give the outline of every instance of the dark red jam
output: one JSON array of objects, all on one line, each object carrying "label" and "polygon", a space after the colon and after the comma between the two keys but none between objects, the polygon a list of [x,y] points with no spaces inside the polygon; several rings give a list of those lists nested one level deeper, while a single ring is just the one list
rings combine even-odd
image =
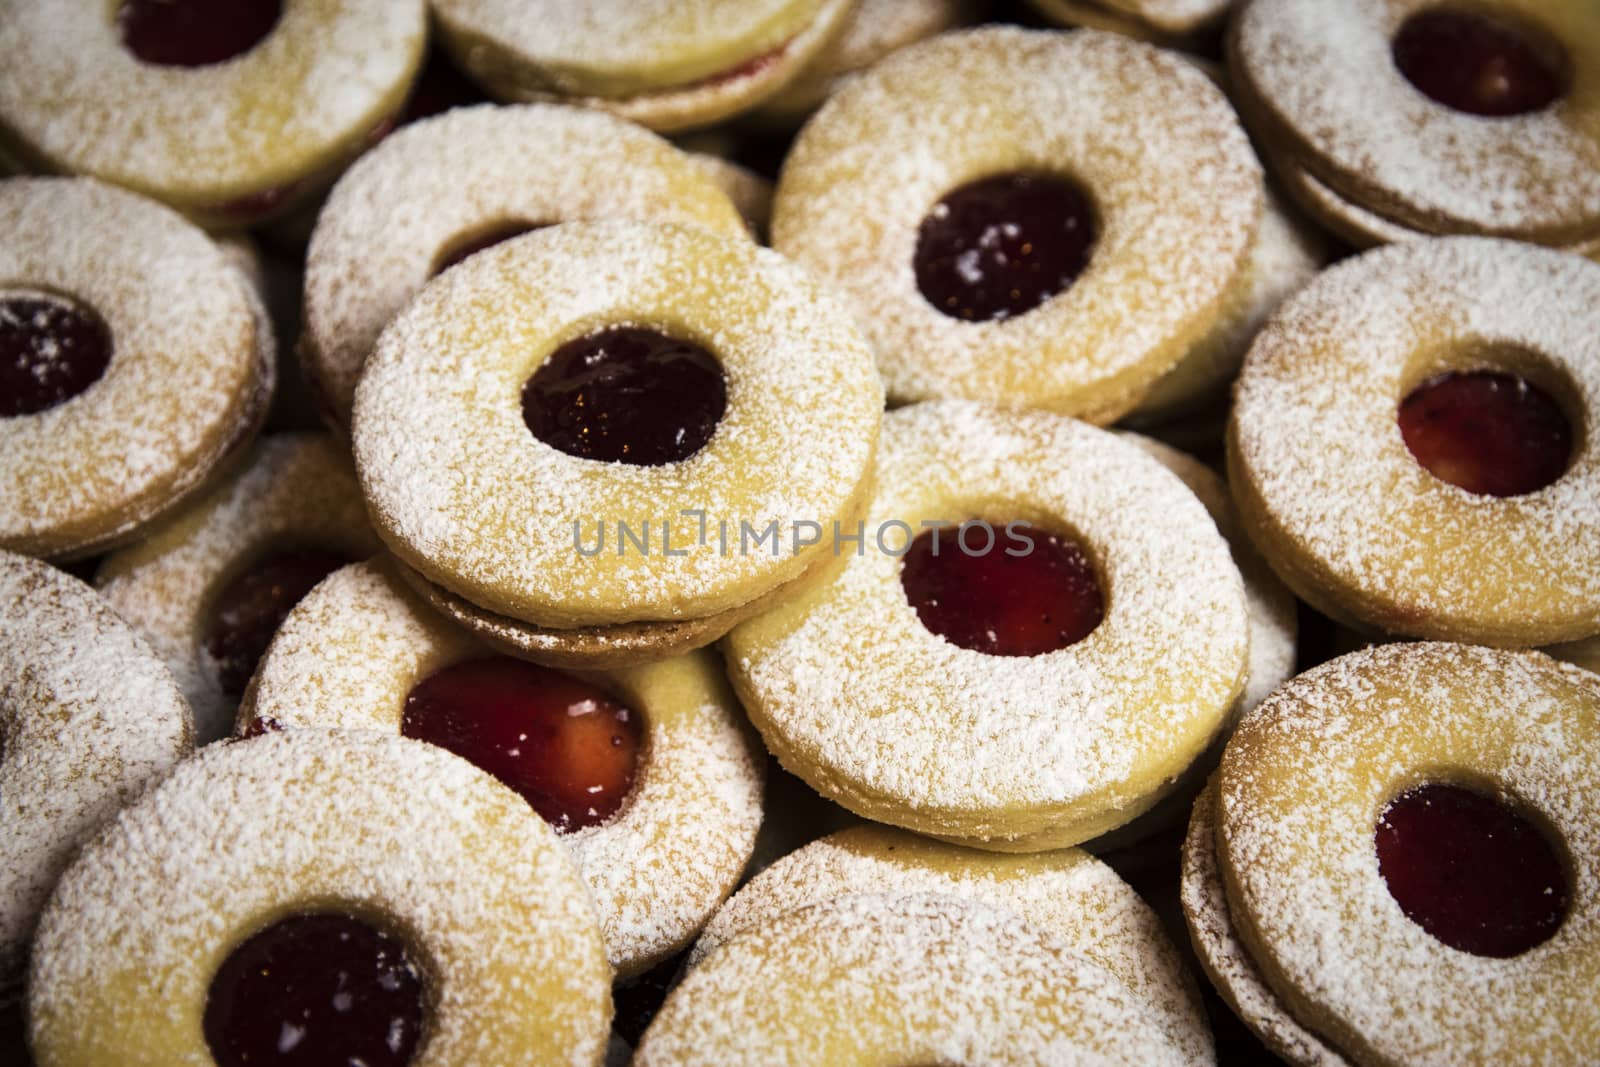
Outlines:
[{"label": "dark red jam", "polygon": [[89,309],[66,299],[42,292],[0,297],[0,418],[27,415],[50,409],[84,392],[104,374],[112,354],[112,338],[104,322]]},{"label": "dark red jam", "polygon": [[218,681],[225,694],[234,699],[241,698],[259,661],[289,611],[325,576],[350,562],[347,557],[319,550],[294,550],[264,558],[228,583],[215,599],[205,638],[206,648],[216,663]]},{"label": "dark red jam", "polygon": [[560,451],[582,458],[652,467],[685,460],[701,449],[713,434],[726,408],[726,381],[718,359],[699,346],[645,327],[614,327],[561,345],[538,369],[523,389],[523,411],[526,424],[536,437]]},{"label": "dark red jam", "polygon": [[440,48],[434,47],[429,50],[426,60],[398,121],[402,125],[439,114],[454,108],[487,102],[487,96],[465,77]]},{"label": "dark red jam", "polygon": [[296,915],[272,924],[233,949],[211,981],[203,1019],[203,1034],[219,1067],[347,1067],[403,1067],[412,1062],[424,1023],[426,997],[421,976],[400,940],[363,921],[342,913]]},{"label": "dark red jam", "polygon": [[919,288],[929,303],[948,316],[968,321],[1000,320],[1023,314],[1068,288],[1087,266],[1098,231],[1092,204],[1080,188],[1066,179],[1043,175],[1005,174],[976,181],[951,192],[935,206],[921,224],[913,263]]},{"label": "dark red jam", "polygon": [[1555,61],[1553,43],[1541,49],[1525,32],[1474,12],[1432,8],[1407,18],[1393,41],[1392,50],[1397,68],[1414,87],[1435,101],[1455,110],[1486,117],[1503,117],[1533,112],[1547,107],[1565,94],[1568,84],[1560,61]]},{"label": "dark red jam", "polygon": [[477,253],[511,239],[542,228],[544,224],[515,221],[507,221],[482,230],[475,231],[456,241],[440,256],[434,271],[436,275]]},{"label": "dark red jam", "polygon": [[284,0],[122,0],[117,13],[122,41],[133,54],[146,63],[165,66],[199,67],[222,62],[250,51],[274,29],[283,13]]},{"label": "dark red jam", "polygon": [[560,834],[603,823],[618,811],[633,786],[642,739],[640,716],[595,686],[559,672],[506,656],[461,663],[441,670],[418,684],[408,696],[402,720],[402,734],[438,745],[472,762],[517,792]]},{"label": "dark red jam", "polygon": [[1379,868],[1389,890],[1407,917],[1447,946],[1476,955],[1503,958],[1521,954],[1549,939],[1561,925],[1569,908],[1570,893],[1566,868],[1556,849],[1536,825],[1497,800],[1454,785],[1427,782],[1400,795],[1381,814],[1374,832]]},{"label": "dark red jam", "polygon": [[1407,448],[1423,467],[1440,479],[1477,494],[1505,497],[1534,492],[1556,481],[1567,469],[1573,445],[1572,426],[1555,401],[1532,383],[1512,374],[1481,371],[1444,374],[1430,379],[1411,392],[1401,403],[1397,420]]},{"label": "dark red jam", "polygon": [[34,1067],[34,1062],[26,1041],[26,1026],[21,999],[17,998],[0,1005],[0,1062],[17,1067]]},{"label": "dark red jam", "polygon": [[1092,633],[1104,616],[1104,600],[1095,567],[1081,547],[1071,539],[1036,528],[1017,527],[1017,533],[1031,540],[1031,548],[1018,537],[1010,537],[1003,524],[993,526],[993,545],[981,528],[970,527],[964,551],[957,527],[925,531],[914,540],[903,560],[901,581],[908,600],[927,629],[961,647],[993,655],[1034,656],[1070,646]]}]

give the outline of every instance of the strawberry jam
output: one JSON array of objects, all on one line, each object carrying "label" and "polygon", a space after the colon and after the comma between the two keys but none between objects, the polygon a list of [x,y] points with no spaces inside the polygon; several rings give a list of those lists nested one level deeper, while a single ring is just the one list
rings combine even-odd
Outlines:
[{"label": "strawberry jam", "polygon": [[711,438],[726,408],[726,381],[719,361],[702,347],[647,328],[622,325],[563,344],[540,366],[523,388],[523,418],[534,436],[562,452],[581,458],[649,466],[669,464],[692,457]]},{"label": "strawberry jam", "polygon": [[1025,530],[1032,548],[996,527],[993,545],[981,532],[968,537],[964,551],[956,529],[928,530],[914,539],[903,560],[901,579],[905,594],[926,628],[958,646],[992,655],[1034,656],[1066,647],[1085,638],[1099,625],[1104,613],[1104,600],[1095,567],[1081,547],[1071,539],[1036,529]]},{"label": "strawberry jam", "polygon": [[1395,66],[1414,87],[1435,101],[1455,110],[1485,117],[1502,117],[1530,113],[1547,107],[1565,94],[1568,85],[1560,64],[1551,62],[1550,48],[1541,49],[1523,32],[1474,12],[1433,9],[1420,12],[1405,20],[1392,44]]},{"label": "strawberry jam", "polygon": [[1517,375],[1479,371],[1438,375],[1412,391],[1401,403],[1397,420],[1406,446],[1423,467],[1440,479],[1477,494],[1505,497],[1531,493],[1557,480],[1567,468],[1573,444],[1571,425],[1550,395]]},{"label": "strawberry jam", "polygon": [[320,580],[351,561],[339,555],[317,550],[298,550],[276,554],[258,562],[227,584],[215,600],[205,638],[206,649],[216,664],[218,681],[224,693],[234,700],[242,697],[259,661],[287,614]]},{"label": "strawberry jam", "polygon": [[412,1062],[424,1024],[425,998],[422,978],[400,940],[350,915],[328,913],[299,915],[281,920],[249,938],[230,953],[212,979],[203,1017],[203,1033],[218,1067],[350,1067],[403,1067]]},{"label": "strawberry jam", "polygon": [[53,408],[84,392],[105,373],[112,354],[112,338],[104,322],[90,310],[58,296],[42,293],[28,293],[0,297],[0,417],[30,415]]},{"label": "strawberry jam", "polygon": [[643,727],[638,715],[594,686],[565,674],[507,657],[465,662],[443,669],[416,685],[408,696],[402,720],[402,734],[438,745],[474,763],[520,794],[559,834],[603,823],[618,811],[634,783]]},{"label": "strawberry jam", "polygon": [[518,221],[508,221],[472,233],[452,244],[439,258],[434,271],[436,275],[457,264],[474,254],[511,239],[542,228],[544,224],[530,223]]},{"label": "strawberry jam", "polygon": [[1385,808],[1374,831],[1379,870],[1392,896],[1409,918],[1447,946],[1476,955],[1503,958],[1521,954],[1549,939],[1562,924],[1571,901],[1566,868],[1557,850],[1533,823],[1496,800],[1454,785],[1427,782],[1400,795]]},{"label": "strawberry jam", "polygon": [[1088,264],[1097,231],[1093,208],[1087,196],[1072,182],[1046,175],[1004,174],[966,184],[944,197],[921,223],[913,263],[919,289],[932,306],[952,317],[968,321],[1000,320],[1023,314],[1068,288]]},{"label": "strawberry jam", "polygon": [[133,54],[148,64],[167,66],[198,67],[223,62],[250,51],[272,31],[283,13],[283,0],[123,0],[117,12],[122,41]]}]

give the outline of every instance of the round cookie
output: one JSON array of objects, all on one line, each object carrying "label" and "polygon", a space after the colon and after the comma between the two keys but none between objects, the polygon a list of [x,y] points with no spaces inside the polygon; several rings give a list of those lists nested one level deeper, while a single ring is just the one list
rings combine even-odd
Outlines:
[{"label": "round cookie", "polygon": [[[1499,235],[1563,248],[1600,238],[1600,11],[1587,4],[1552,4],[1531,0],[1501,0],[1472,6],[1466,14],[1478,22],[1509,29],[1554,70],[1562,89],[1550,105],[1477,114],[1442,103],[1414,85],[1397,61],[1397,38],[1420,14],[1437,15],[1433,0],[1371,0],[1358,4],[1329,5],[1316,0],[1247,3],[1232,24],[1229,56],[1243,111],[1263,140],[1311,174],[1334,194],[1386,220],[1420,232]],[[1485,69],[1494,84],[1511,87],[1517,71],[1502,61]],[[1433,45],[1456,50],[1458,64],[1474,61],[1463,43]]]},{"label": "round cookie", "polygon": [[229,735],[245,687],[278,623],[296,600],[333,569],[377,551],[380,545],[367,523],[359,488],[349,459],[327,433],[269,435],[210,493],[181,510],[140,543],[106,557],[95,581],[106,601],[144,636],[171,669],[195,712],[198,739],[202,744]]},{"label": "round cookie", "polygon": [[369,734],[300,730],[208,748],[122,814],[64,875],[41,921],[30,976],[28,1012],[32,1045],[41,1066],[214,1064],[205,1029],[213,980],[242,942],[284,920],[306,914],[348,916],[401,942],[423,984],[423,1040],[411,1064],[532,1063],[598,1065],[610,1020],[609,974],[591,902],[574,866],[549,829],[528,824],[521,799],[479,770],[421,743]]},{"label": "round cookie", "polygon": [[909,897],[851,896],[809,906],[738,934],[684,976],[646,1032],[632,1061],[641,1067],[671,1064],[873,1064],[968,1063],[1181,1064],[1193,1062],[1159,1027],[1148,1005],[1104,969],[1073,953],[1069,943],[1033,928],[1008,912],[960,898],[922,895]]},{"label": "round cookie", "polygon": [[1192,46],[1198,44],[1225,19],[1235,0],[1028,0],[1029,4],[1042,15],[1066,26],[1080,26],[1120,33],[1173,47]]},{"label": "round cookie", "polygon": [[305,330],[299,351],[306,375],[336,425],[347,426],[357,379],[383,328],[423,286],[461,252],[530,228],[581,219],[620,218],[698,226],[732,236],[744,231],[735,207],[688,159],[663,140],[627,122],[600,113],[546,105],[459,108],[403,128],[364,156],[341,178],[317,220],[306,261]]},{"label": "round cookie", "polygon": [[959,897],[1008,911],[1073,946],[1074,951],[1112,973],[1159,1015],[1173,1042],[1183,1048],[1190,1064],[1215,1062],[1209,1032],[1197,991],[1153,911],[1113,870],[1077,848],[1019,856],[981,852],[931,840],[883,826],[864,825],[830,835],[784,857],[752,879],[721,908],[702,933],[688,961],[690,968],[733,936],[812,904],[858,894],[902,897],[925,894]]},{"label": "round cookie", "polygon": [[0,840],[0,994],[21,979],[35,923],[53,885],[79,848],[101,825],[192,751],[191,715],[171,676],[145,643],[83,583],[40,562],[0,551],[0,821],[6,828]]},{"label": "round cookie", "polygon": [[227,455],[251,437],[265,416],[275,377],[275,347],[266,314],[241,273],[205,234],[169,210],[145,198],[91,180],[20,178],[0,182],[0,231],[8,235],[0,253],[0,341],[6,348],[5,416],[0,425],[0,547],[50,559],[82,558],[127,541],[202,485]]},{"label": "round cookie", "polygon": [[1479,238],[1452,238],[1392,246],[1364,254],[1326,272],[1282,307],[1257,338],[1238,382],[1228,436],[1229,483],[1246,529],[1280,576],[1301,597],[1332,618],[1395,634],[1524,647],[1582,639],[1600,630],[1600,441],[1581,430],[1575,434],[1564,473],[1543,488],[1506,497],[1468,491],[1435,475],[1412,456],[1396,413],[1416,388],[1451,373],[1504,372],[1545,392],[1573,427],[1591,426],[1600,407],[1600,346],[1593,309],[1600,306],[1600,267],[1579,258],[1533,247]]},{"label": "round cookie", "polygon": [[690,163],[715,185],[724,192],[739,212],[751,234],[763,242],[769,230],[774,186],[772,182],[745,166],[713,153],[690,150],[688,154]]},{"label": "round cookie", "polygon": [[[949,34],[902,50],[848,84],[802,131],[783,169],[774,207],[773,246],[835,284],[852,300],[875,351],[893,403],[960,397],[1014,407],[1040,407],[1102,423],[1123,415],[1219,321],[1247,263],[1264,198],[1260,169],[1231,107],[1216,86],[1185,60],[1116,36],[1093,32],[1064,34],[994,27]],[[1085,218],[1063,233],[1064,208],[1052,204],[1037,210],[1040,241],[1014,247],[1016,268],[1031,286],[1046,280],[1030,309],[934,306],[921,279],[924,267],[952,286],[984,287],[994,271],[981,235],[1008,232],[1019,191],[953,255],[935,255],[934,233],[958,214],[950,201],[996,182],[1043,184]],[[1045,272],[1043,259],[1085,240],[1081,259]]]},{"label": "round cookie", "polygon": [[[750,242],[675,226],[596,221],[552,227],[481,252],[434,280],[385,331],[357,390],[353,435],[357,465],[374,524],[392,552],[436,594],[429,599],[498,643],[536,660],[572,665],[626,648],[638,660],[704,645],[789,583],[815,574],[830,558],[823,543],[800,537],[801,522],[849,521],[864,506],[883,395],[868,350],[846,314],[802,270]],[[638,336],[686,353],[681,363],[726,391],[716,418],[690,418],[713,391],[667,392],[647,410],[611,424],[603,401],[577,408],[562,398],[555,420],[579,419],[580,433],[528,406],[530,389],[542,405],[541,374],[561,383],[595,352],[619,364]],[[647,386],[619,399],[655,396]],[[597,460],[603,446],[623,461]]]},{"label": "round cookie", "polygon": [[258,40],[236,39],[232,50],[206,57],[185,50],[185,41],[215,33],[233,37],[252,13],[199,3],[46,4],[8,0],[0,18],[0,139],[38,170],[87,174],[149,195],[212,227],[238,227],[278,213],[314,191],[368,144],[370,136],[399,111],[420,62],[426,27],[422,0],[284,0],[279,17],[263,25]]},{"label": "round cookie", "polygon": [[604,109],[656,130],[670,131],[708,125],[752,107],[784,87],[841,32],[855,0],[604,0],[577,5],[558,0],[537,0],[531,5],[510,0],[438,0],[434,7],[445,45],[462,68],[501,99],[557,101]]},{"label": "round cookie", "polygon": [[[620,977],[638,974],[683,948],[732,890],[749,859],[762,818],[763,764],[713,656],[699,651],[677,659],[579,678],[613,693],[644,720],[641,756],[631,789],[620,810],[606,822],[562,834],[596,900],[610,962]],[[487,650],[467,633],[445,624],[395,575],[392,562],[380,559],[337,570],[290,612],[262,663],[239,717],[239,732],[310,727],[401,732],[411,695],[419,683],[456,664],[485,657]]]},{"label": "round cookie", "polygon": [[[1250,639],[1240,576],[1210,516],[1179,479],[1133,445],[1080,422],[1042,413],[1006,413],[954,402],[913,406],[888,414],[863,551],[846,554],[841,575],[734,629],[724,643],[730,677],[771,751],[819,792],[867,818],[993,850],[1034,851],[1074,844],[1121,825],[1150,807],[1217,735],[1243,685]],[[914,531],[976,518],[991,522],[996,552],[1000,523],[1030,523],[1029,549],[1008,543],[1007,555],[1030,555],[1039,539],[1064,535],[1086,554],[1102,593],[1103,617],[1085,638],[1041,653],[997,654],[954,642],[928,628],[907,596],[901,558]]]}]

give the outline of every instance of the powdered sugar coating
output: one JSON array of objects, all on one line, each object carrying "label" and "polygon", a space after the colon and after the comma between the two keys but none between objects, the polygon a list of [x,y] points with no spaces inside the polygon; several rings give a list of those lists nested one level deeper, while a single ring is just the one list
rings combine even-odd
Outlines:
[{"label": "powdered sugar coating", "polygon": [[807,907],[741,933],[712,953],[674,989],[642,1039],[634,1061],[640,1067],[680,1064],[946,1063],[1100,1065],[1191,1064],[1186,1052],[1157,1027],[1148,1006],[1115,977],[1074,952],[1070,943],[1029,926],[1009,912],[950,896],[864,896],[845,897]]},{"label": "powdered sugar coating", "polygon": [[[1600,631],[1600,439],[1593,431],[1600,408],[1600,265],[1550,250],[1482,238],[1450,238],[1379,248],[1329,270],[1284,305],[1258,336],[1236,387],[1230,431],[1230,485],[1252,536],[1291,588],[1326,612],[1394,633],[1523,646],[1578,639]],[[1410,389],[1441,371],[1487,368],[1523,373],[1551,394],[1574,419],[1574,454],[1563,477],[1534,493],[1505,498],[1474,495],[1436,478],[1412,458],[1397,427],[1397,406]]]},{"label": "powdered sugar coating", "polygon": [[0,769],[0,923],[0,992],[20,980],[36,921],[52,886],[79,848],[108,819],[192,750],[191,713],[169,674],[146,644],[83,583],[40,562],[0,551],[0,736],[4,743]]},{"label": "powdered sugar coating", "polygon": [[[702,617],[738,606],[807,569],[821,549],[779,552],[720,550],[718,523],[787,530],[799,519],[823,523],[848,514],[865,491],[883,398],[870,353],[843,309],[800,268],[749,242],[682,227],[609,221],[561,224],[480,252],[434,280],[385,331],[358,388],[353,433],[357,465],[374,523],[392,551],[426,578],[491,611],[553,627]],[[643,324],[701,344],[720,361],[727,381],[727,408],[707,445],[683,462],[651,467],[577,459],[534,438],[523,421],[522,385],[552,350],[568,340],[620,323]],[[651,550],[619,549],[618,523],[651,537]],[[579,554],[574,524],[589,547],[602,520],[611,531],[605,552]],[[670,555],[663,545],[663,521],[671,525]]]},{"label": "powdered sugar coating", "polygon": [[730,674],[770,750],[821,793],[870,818],[994,848],[1023,851],[1062,846],[1095,836],[1138,815],[1211,742],[1241,688],[1248,650],[1248,624],[1240,577],[1211,518],[1178,478],[1132,444],[1074,420],[1041,413],[1002,413],[974,404],[947,402],[900,409],[887,415],[868,538],[886,529],[886,545],[901,546],[911,535],[887,524],[897,520],[918,533],[923,522],[1021,519],[1075,537],[1095,564],[1105,599],[1105,618],[1088,638],[1064,649],[1032,657],[990,656],[952,644],[924,628],[902,590],[899,558],[869,542],[862,555],[848,555],[838,579],[733,630],[725,642]]},{"label": "powdered sugar coating", "polygon": [[420,1067],[467,1063],[599,1064],[610,1016],[609,978],[592,905],[572,862],[548,828],[528,823],[522,800],[482,771],[420,742],[365,734],[301,730],[209,747],[119,817],[63,877],[40,924],[28,989],[31,1037],[42,1062],[211,1067],[200,1021],[212,975],[231,950],[250,934],[288,915],[330,910],[351,913],[397,932],[417,959],[428,990],[426,1037],[413,1062]]},{"label": "powdered sugar coating", "polygon": [[359,488],[349,459],[327,433],[273,435],[263,439],[220,486],[174,515],[142,542],[106,558],[95,581],[106,601],[145,637],[172,671],[195,713],[197,739],[202,745],[229,735],[238,703],[222,691],[215,662],[205,643],[218,595],[227,584],[274,551],[312,549],[357,559],[377,551],[381,545],[367,524]]},{"label": "powdered sugar coating", "polygon": [[187,211],[198,211],[295,183],[355,153],[361,139],[399,108],[421,58],[426,12],[422,0],[287,0],[277,25],[254,49],[228,61],[195,68],[144,63],[121,43],[115,5],[64,0],[5,0],[0,5],[0,112],[6,116],[7,133],[55,169],[89,174],[141,191]]},{"label": "powdered sugar coating", "polygon": [[[1260,169],[1230,106],[1216,86],[1184,60],[1125,38],[1094,32],[1063,34],[990,27],[941,36],[897,52],[838,92],[803,130],[784,165],[774,209],[773,245],[835,284],[849,297],[874,348],[891,398],[901,401],[960,397],[1015,407],[1043,407],[1105,423],[1123,413],[1217,321],[1246,261],[1263,201]],[[1003,321],[969,322],[943,315],[919,291],[913,265],[920,224],[941,197],[971,180],[1018,171],[1067,175],[1084,189],[1096,209],[1098,237],[1088,265],[1072,285],[1030,312]]]},{"label": "powdered sugar coating", "polygon": [[[1295,1016],[1313,1026],[1359,1063],[1452,1062],[1585,1063],[1600,1058],[1600,1024],[1592,996],[1600,971],[1600,678],[1536,653],[1514,653],[1462,645],[1418,643],[1378,646],[1333,660],[1281,688],[1242,723],[1225,755],[1218,782],[1217,851],[1235,929],[1271,987]],[[1543,824],[1569,862],[1569,913],[1550,939],[1517,956],[1494,959],[1449,948],[1404,915],[1379,872],[1373,828],[1387,803],[1410,787],[1432,781],[1455,783],[1505,799]]]},{"label": "powdered sugar coating", "polygon": [[1254,0],[1235,19],[1230,59],[1242,93],[1261,114],[1264,136],[1292,142],[1297,161],[1346,198],[1407,226],[1435,233],[1470,232],[1497,234],[1563,246],[1600,233],[1600,9],[1588,4],[1554,4],[1504,0],[1487,8],[1548,28],[1568,52],[1569,90],[1557,104],[1533,113],[1490,119],[1458,112],[1430,99],[1407,82],[1392,59],[1392,38],[1409,15],[1437,6],[1433,0],[1352,0],[1334,5],[1320,0]]},{"label": "powdered sugar coating", "polygon": [[1234,5],[1234,0],[1029,0],[1033,7],[1068,24],[1083,23],[1110,29],[1112,23],[1127,24],[1168,37],[1193,33],[1225,16]]},{"label": "powdered sugar coating", "polygon": [[48,410],[0,421],[0,545],[51,558],[86,555],[119,542],[203,483],[224,456],[252,433],[269,400],[275,373],[273,340],[258,299],[240,274],[206,235],[167,208],[134,194],[87,179],[19,178],[0,182],[0,294],[31,289],[63,294],[87,305],[104,321],[112,338],[112,358],[103,376],[79,396]]},{"label": "powdered sugar coating", "polygon": [[718,912],[699,937],[687,964],[691,967],[735,935],[815,903],[859,893],[898,897],[928,894],[959,897],[1009,911],[1036,928],[1061,937],[1079,953],[1117,977],[1147,1005],[1192,1065],[1215,1062],[1209,1030],[1197,992],[1152,909],[1109,867],[1076,848],[1015,857],[972,850],[869,824],[832,834],[782,858],[747,883]]},{"label": "powdered sugar coating", "polygon": [[[618,671],[577,675],[614,693],[643,720],[646,735],[634,786],[620,811],[607,822],[562,836],[594,895],[611,965],[622,977],[639,973],[686,945],[733,887],[750,856],[761,821],[763,761],[712,656],[699,652],[674,661]],[[394,572],[392,563],[381,559],[343,568],[328,577],[290,612],[264,659],[239,717],[240,731],[259,719],[283,728],[309,727],[398,733],[411,688],[449,665],[489,655],[487,649],[431,612]],[[530,808],[527,819],[542,822]]]},{"label": "powdered sugar coating", "polygon": [[483,106],[453,110],[401,129],[359,160],[339,181],[319,216],[307,256],[303,362],[323,401],[337,420],[347,425],[357,378],[382,329],[429,280],[455,242],[507,222],[541,225],[584,219],[623,218],[695,225],[733,236],[745,232],[733,205],[673,146],[637,126],[601,113],[549,105]]}]

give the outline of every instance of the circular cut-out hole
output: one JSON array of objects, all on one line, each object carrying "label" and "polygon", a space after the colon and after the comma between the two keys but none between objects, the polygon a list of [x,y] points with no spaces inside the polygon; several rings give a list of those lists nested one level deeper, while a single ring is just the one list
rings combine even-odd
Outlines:
[{"label": "circular cut-out hole", "polygon": [[283,0],[122,0],[117,16],[123,44],[143,62],[164,66],[197,67],[223,62],[250,51],[274,29],[283,13]]},{"label": "circular cut-out hole", "polygon": [[1098,231],[1093,206],[1088,196],[1072,181],[1048,175],[1014,173],[990,177],[959,187],[939,201],[921,223],[913,262],[918,286],[926,300],[945,315],[968,321],[1002,320],[1024,314],[1068,288],[1087,266]]},{"label": "circular cut-out hole", "polygon": [[1495,371],[1448,372],[1429,379],[1411,391],[1399,405],[1398,422],[1404,443],[1420,465],[1442,480],[1478,495],[1506,497],[1531,493],[1558,480],[1568,467],[1573,447],[1573,428],[1559,405],[1548,393],[1518,375]]},{"label": "circular cut-out hole", "polygon": [[218,683],[229,699],[241,699],[259,661],[288,613],[312,588],[333,571],[352,561],[344,556],[319,549],[300,549],[274,554],[255,563],[223,587],[214,600],[205,634],[205,646],[215,665]]},{"label": "circular cut-out hole", "polygon": [[411,689],[402,718],[402,734],[434,744],[465,758],[519,793],[559,834],[603,823],[619,810],[633,785],[642,741],[642,724],[637,714],[595,686],[559,672],[505,656],[461,663],[438,671]]},{"label": "circular cut-out hole", "polygon": [[433,271],[435,276],[458,264],[472,255],[514,238],[545,227],[548,223],[533,223],[517,220],[508,220],[472,232],[457,239],[439,256]]},{"label": "circular cut-out hole", "polygon": [[1438,8],[1413,14],[1401,26],[1392,43],[1393,60],[1403,76],[1424,95],[1454,110],[1487,117],[1505,117],[1540,111],[1567,93],[1566,59],[1559,44],[1543,35],[1469,11]]},{"label": "circular cut-out hole", "polygon": [[1380,872],[1391,894],[1406,916],[1444,944],[1476,955],[1503,958],[1521,954],[1551,938],[1564,920],[1569,906],[1570,888],[1564,863],[1556,848],[1532,822],[1497,800],[1458,786],[1436,782],[1420,785],[1396,797],[1381,814],[1375,829],[1375,845]]},{"label": "circular cut-out hole", "polygon": [[901,578],[904,593],[926,629],[961,647],[993,655],[1034,656],[1070,646],[1090,635],[1104,618],[1104,597],[1094,564],[1080,545],[1069,537],[1018,524],[980,524],[984,531],[963,538],[963,528],[928,529],[913,540],[903,560]]},{"label": "circular cut-out hole", "polygon": [[726,380],[720,362],[701,346],[640,326],[612,327],[565,344],[555,350],[526,383],[522,394],[524,419],[533,436],[563,452],[581,458],[646,466],[664,465],[690,458],[709,441],[726,409]]},{"label": "circular cut-out hole", "polygon": [[52,293],[25,291],[0,295],[0,417],[15,417],[49,410],[80,395],[103,376],[112,356],[112,337],[103,320],[88,307]]}]

